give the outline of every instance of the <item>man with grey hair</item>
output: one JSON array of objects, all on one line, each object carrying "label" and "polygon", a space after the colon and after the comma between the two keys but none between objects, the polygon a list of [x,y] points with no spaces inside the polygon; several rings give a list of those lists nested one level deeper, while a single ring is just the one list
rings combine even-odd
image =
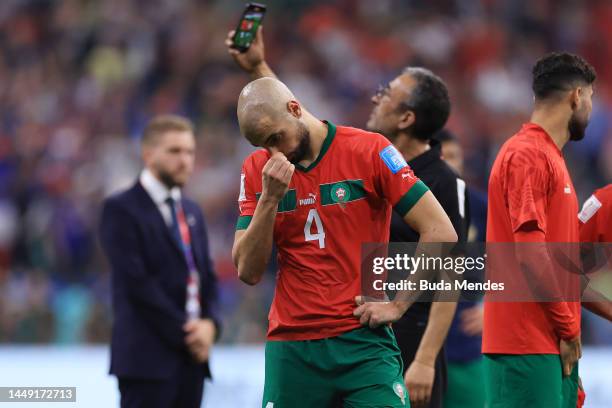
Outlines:
[{"label": "man with grey hair", "polygon": [[[369,130],[382,133],[395,147],[417,176],[426,183],[450,219],[459,238],[459,242],[465,242],[467,234],[468,212],[465,194],[465,183],[441,158],[440,143],[431,138],[444,127],[450,112],[450,102],[445,83],[428,69],[409,67],[386,86],[381,86],[372,99],[375,106],[367,124]],[[393,325],[404,363],[404,380],[409,392],[410,400],[414,405],[436,408],[441,408],[446,380],[446,364],[443,346],[456,309],[456,302],[421,302],[413,304],[403,317]],[[229,52],[240,67],[251,75],[253,79],[265,77],[277,77],[266,62],[262,27],[260,27],[253,43],[247,52],[242,53],[230,47],[233,32],[229,32],[226,42]],[[390,242],[418,242],[421,234],[405,224],[402,215],[393,211],[390,229]]]}]

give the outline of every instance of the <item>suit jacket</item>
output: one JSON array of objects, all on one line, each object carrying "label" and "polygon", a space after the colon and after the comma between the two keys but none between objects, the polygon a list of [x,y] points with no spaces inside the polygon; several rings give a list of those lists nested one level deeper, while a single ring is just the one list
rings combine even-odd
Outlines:
[{"label": "suit jacket", "polygon": [[[110,262],[112,274],[113,326],[112,332],[110,373],[123,378],[164,379],[175,374],[183,364],[196,364],[189,354],[185,341],[183,326],[186,321],[185,303],[188,268],[183,251],[165,222],[158,208],[139,181],[134,186],[105,200],[99,229],[102,246]],[[207,234],[204,218],[197,204],[184,198],[181,203],[189,226],[193,253],[200,276],[201,317],[214,319],[219,334],[220,327],[216,312],[217,282],[209,254]],[[204,375],[210,377],[208,362],[200,365]]]}]

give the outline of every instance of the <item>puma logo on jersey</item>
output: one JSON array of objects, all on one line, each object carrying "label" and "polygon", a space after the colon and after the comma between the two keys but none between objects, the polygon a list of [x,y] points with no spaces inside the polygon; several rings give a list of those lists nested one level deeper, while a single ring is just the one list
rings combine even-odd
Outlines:
[{"label": "puma logo on jersey", "polygon": [[402,179],[408,178],[412,178],[410,179],[414,178],[411,173],[403,173],[402,175]]},{"label": "puma logo on jersey", "polygon": [[569,183],[567,183],[564,189],[564,193],[567,194],[571,194],[571,189]]},{"label": "puma logo on jersey", "polygon": [[309,197],[304,199],[300,199],[299,202],[299,204],[300,206],[305,205],[310,205],[315,204],[316,200],[316,194],[312,193],[309,193],[308,195]]}]

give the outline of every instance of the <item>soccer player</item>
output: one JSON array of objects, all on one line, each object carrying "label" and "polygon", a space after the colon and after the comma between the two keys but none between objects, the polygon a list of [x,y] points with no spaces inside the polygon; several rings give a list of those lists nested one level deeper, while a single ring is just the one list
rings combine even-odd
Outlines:
[{"label": "soccer player", "polygon": [[612,242],[612,183],[607,186],[597,190],[586,200],[578,216],[580,223],[580,237],[582,242]]},{"label": "soccer player", "polygon": [[[526,124],[502,146],[494,163],[489,180],[487,232],[487,243],[529,242],[534,243],[557,242],[566,243],[579,242],[579,228],[576,216],[578,209],[576,194],[562,154],[562,149],[569,140],[577,141],[583,139],[592,109],[592,85],[596,77],[594,70],[582,57],[566,53],[551,53],[537,61],[533,69],[533,89],[535,96],[535,105],[530,122]],[[526,302],[506,303],[485,301],[483,337],[483,352],[485,356],[485,386],[487,407],[494,408],[575,408],[577,403],[578,381],[577,362],[581,354],[580,331],[580,302]],[[522,253],[517,245],[519,262],[526,264],[542,276],[554,276],[548,255],[545,250],[534,259]],[[550,285],[549,279],[541,285]]]},{"label": "soccer player", "polygon": [[[578,216],[580,223],[580,238],[581,242],[603,243],[612,243],[612,184],[595,191],[585,202]],[[583,307],[603,318],[612,321],[612,302],[601,294],[593,291],[589,291],[587,296],[592,296],[582,303]],[[609,260],[612,254],[609,247],[604,249]],[[608,261],[608,265],[612,267],[612,262]]]},{"label": "soccer player", "polygon": [[365,242],[387,242],[392,208],[404,215],[405,221],[420,234],[420,242],[454,242],[458,238],[448,218],[431,192],[414,174],[401,155],[382,135],[320,121],[304,109],[285,85],[274,78],[261,78],[250,83],[241,91],[238,104],[238,116],[241,132],[253,145],[264,148],[249,155],[243,164],[239,202],[240,212],[233,250],[233,257],[240,279],[252,286],[260,281],[267,265],[274,241],[278,250],[279,269],[274,300],[270,311],[266,350],[266,375],[262,408],[334,407],[339,403],[346,407],[401,407],[410,406],[403,382],[400,353],[389,323],[398,320],[409,306],[409,302],[400,301],[354,304],[361,291],[361,244]]},{"label": "soccer player", "polygon": [[[424,181],[449,217],[461,242],[466,238],[466,227],[465,184],[441,158],[440,143],[432,139],[433,134],[443,127],[449,115],[450,103],[445,83],[430,71],[422,68],[410,67],[375,94],[372,100],[375,106],[368,122],[369,130],[380,132],[398,148],[403,160],[407,161],[417,177]],[[401,320],[393,325],[404,363],[404,380],[409,391],[411,402],[432,408],[441,407],[446,378],[446,364],[443,346],[456,306],[456,302],[427,302],[422,300],[413,305]],[[277,77],[266,62],[261,26],[248,52],[240,53],[230,47],[233,32],[229,33],[226,42],[229,52],[238,64],[255,79],[263,77]],[[402,214],[393,211],[390,230],[390,240],[397,242],[418,242],[420,233],[405,225]]]}]

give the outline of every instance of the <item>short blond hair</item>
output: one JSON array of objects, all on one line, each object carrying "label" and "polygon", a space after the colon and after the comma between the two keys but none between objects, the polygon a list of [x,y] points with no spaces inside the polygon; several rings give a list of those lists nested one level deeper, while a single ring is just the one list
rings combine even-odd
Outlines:
[{"label": "short blond hair", "polygon": [[142,145],[150,145],[155,144],[160,136],[165,133],[171,131],[189,132],[194,133],[194,128],[193,123],[188,119],[179,115],[169,114],[162,115],[159,115],[150,120],[144,130],[141,141]]}]

